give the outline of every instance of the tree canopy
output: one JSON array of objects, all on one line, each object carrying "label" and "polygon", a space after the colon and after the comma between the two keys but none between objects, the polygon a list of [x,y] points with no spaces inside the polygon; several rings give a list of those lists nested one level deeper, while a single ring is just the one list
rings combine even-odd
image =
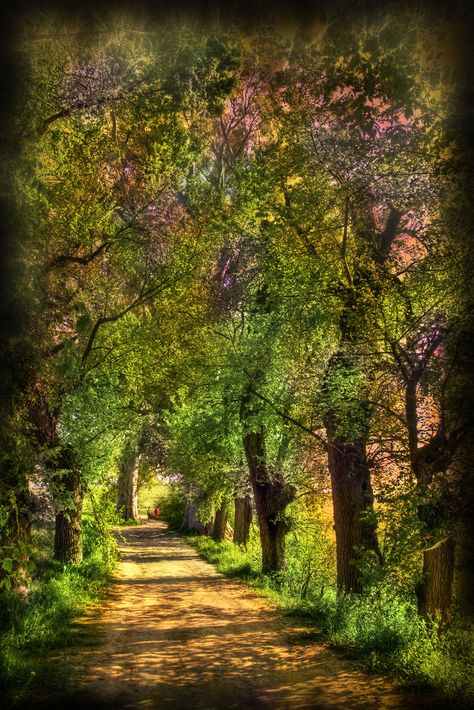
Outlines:
[{"label": "tree canopy", "polygon": [[205,525],[219,518],[225,535],[225,509],[235,500],[235,517],[245,498],[255,509],[263,571],[277,575],[289,564],[285,545],[291,530],[318,519],[318,500],[332,498],[337,578],[332,581],[340,592],[360,594],[376,579],[407,589],[427,621],[437,612],[447,625],[453,610],[450,584],[433,603],[428,551],[449,539],[472,547],[466,531],[469,425],[464,411],[467,335],[472,327],[465,275],[472,258],[463,213],[466,203],[459,153],[464,138],[454,118],[458,99],[456,76],[442,57],[442,24],[402,9],[404,23],[385,15],[345,24],[331,16],[314,31],[284,36],[274,25],[249,29],[217,22],[206,27],[171,20],[151,28],[131,19],[88,34],[72,22],[59,30],[54,18],[23,25],[16,50],[22,78],[16,98],[14,136],[4,154],[18,239],[10,304],[19,324],[2,346],[6,377],[2,399],[2,461],[0,505],[1,586],[10,589],[27,580],[36,485],[44,486],[52,497],[56,524],[55,556],[79,564],[83,498],[118,486],[117,505],[127,518],[139,516],[135,500],[140,477],[151,470],[166,475]]}]

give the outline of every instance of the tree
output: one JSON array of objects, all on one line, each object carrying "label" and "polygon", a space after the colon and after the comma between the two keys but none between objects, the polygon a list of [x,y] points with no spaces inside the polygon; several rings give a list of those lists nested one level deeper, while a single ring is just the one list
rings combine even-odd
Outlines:
[{"label": "tree", "polygon": [[[174,61],[164,62],[164,75],[157,71],[157,57],[149,47],[138,53],[111,33],[102,45],[94,40],[83,43],[80,35],[72,31],[67,54],[52,32],[46,34],[47,55],[40,49],[29,54],[29,84],[24,102],[28,107],[22,123],[26,137],[15,175],[25,213],[23,220],[29,245],[27,265],[36,284],[35,310],[42,315],[34,327],[44,355],[38,378],[42,381],[40,406],[50,426],[47,434],[37,430],[38,440],[54,449],[62,446],[62,411],[66,398],[73,396],[90,370],[97,367],[104,354],[103,334],[132,313],[142,310],[188,275],[196,251],[192,239],[196,226],[183,204],[183,180],[192,174],[191,167],[206,134],[202,128],[194,130],[192,122],[198,114],[206,126],[206,113],[231,86],[214,72],[219,59],[225,75],[225,46],[218,43],[203,45],[190,34],[187,41],[194,49],[190,56],[203,55],[202,73],[209,80],[205,88],[199,81],[189,94],[186,82],[176,81]],[[74,465],[75,475],[62,480],[76,506],[79,521],[84,481]],[[80,535],[80,525],[74,523],[69,535]],[[73,514],[61,517],[61,527],[72,521]],[[188,50],[180,47],[183,62]]]},{"label": "tree", "polygon": [[127,442],[124,449],[119,469],[119,475],[117,483],[117,511],[124,520],[138,520],[138,472],[141,456],[138,445],[134,446],[131,442]]},{"label": "tree", "polygon": [[[379,302],[399,281],[393,269],[393,253],[408,229],[407,219],[420,219],[433,193],[430,177],[420,179],[419,175],[432,175],[430,157],[420,153],[429,121],[434,122],[427,109],[420,120],[423,105],[418,58],[402,52],[406,40],[393,35],[393,28],[367,24],[363,29],[356,26],[342,37],[336,25],[321,39],[310,63],[301,61],[308,49],[304,42],[297,46],[288,69],[289,78],[280,78],[281,107],[278,114],[288,134],[299,136],[290,158],[294,173],[290,184],[280,181],[283,205],[273,211],[295,234],[295,242],[323,266],[323,259],[333,258],[332,273],[337,286],[321,283],[321,296],[331,293],[336,297],[336,317],[332,349],[319,390],[320,414],[326,429],[329,470],[331,474],[338,556],[338,585],[346,590],[361,591],[361,577],[356,560],[362,553],[372,551],[380,561],[367,448],[372,412],[370,380],[379,366],[370,345]],[[303,179],[303,186],[292,191],[291,184]],[[325,255],[320,248],[333,241]]]}]

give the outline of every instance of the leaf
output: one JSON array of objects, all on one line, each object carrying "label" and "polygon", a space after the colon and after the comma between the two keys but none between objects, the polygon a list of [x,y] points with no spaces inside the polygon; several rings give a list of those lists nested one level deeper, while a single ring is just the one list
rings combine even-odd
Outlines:
[{"label": "leaf", "polygon": [[5,590],[10,591],[12,587],[12,582],[10,578],[9,577],[5,577],[5,578],[1,580],[0,585],[1,588],[2,586]]},{"label": "leaf", "polygon": [[2,563],[2,568],[8,572],[12,572],[13,568],[13,560],[10,558],[5,558]]},{"label": "leaf", "polygon": [[77,319],[76,328],[77,326],[77,331],[81,334],[83,334],[89,331],[91,324],[91,320],[89,315],[87,314],[83,314]]}]

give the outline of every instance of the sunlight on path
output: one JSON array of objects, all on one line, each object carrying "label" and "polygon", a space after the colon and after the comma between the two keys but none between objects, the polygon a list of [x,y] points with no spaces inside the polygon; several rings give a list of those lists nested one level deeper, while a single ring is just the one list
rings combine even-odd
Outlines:
[{"label": "sunlight on path", "polygon": [[99,643],[69,657],[70,671],[76,680],[66,699],[51,695],[45,707],[84,707],[205,709],[298,708],[397,708],[424,707],[417,696],[415,705],[395,690],[384,679],[365,676],[335,656],[329,649],[308,639],[309,628],[300,622],[282,616],[266,601],[241,584],[225,579],[177,536],[165,533],[162,523],[148,523],[142,526],[122,529],[125,541],[120,543],[122,556],[115,581],[103,612],[98,619],[84,619],[82,624],[98,624]]}]

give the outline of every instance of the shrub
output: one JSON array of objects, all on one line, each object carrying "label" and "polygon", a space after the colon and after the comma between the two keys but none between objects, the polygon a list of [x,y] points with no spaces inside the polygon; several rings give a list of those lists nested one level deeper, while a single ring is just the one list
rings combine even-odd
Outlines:
[{"label": "shrub", "polygon": [[113,569],[117,558],[117,547],[115,539],[99,522],[85,518],[83,530],[84,561],[79,565],[64,565],[51,559],[51,534],[38,530],[34,537],[36,553],[34,558],[36,570],[26,595],[3,591],[0,595],[0,685],[4,688],[19,693],[32,684],[36,677],[36,670],[42,663],[48,649],[72,644],[71,621],[83,611],[86,605],[97,600]]},{"label": "shrub", "polygon": [[404,683],[427,686],[438,689],[451,701],[468,703],[474,701],[474,681],[472,675],[474,660],[474,630],[470,627],[455,625],[440,637],[435,627],[428,627],[418,615],[414,595],[400,595],[398,587],[392,587],[390,576],[382,577],[368,585],[363,595],[342,594],[337,592],[330,568],[315,571],[303,594],[304,571],[310,554],[318,555],[318,544],[297,545],[298,539],[289,537],[287,567],[280,572],[270,575],[262,575],[257,534],[253,531],[248,549],[243,549],[228,541],[217,543],[205,536],[190,537],[186,538],[206,560],[216,565],[219,571],[231,577],[240,577],[273,599],[286,614],[307,616],[314,620],[319,632],[336,647],[361,660],[368,671],[388,673]]},{"label": "shrub", "polygon": [[175,529],[179,528],[183,520],[185,509],[185,501],[179,489],[175,487],[170,487],[163,498],[160,501],[160,512],[159,517],[167,523],[170,529]]}]

